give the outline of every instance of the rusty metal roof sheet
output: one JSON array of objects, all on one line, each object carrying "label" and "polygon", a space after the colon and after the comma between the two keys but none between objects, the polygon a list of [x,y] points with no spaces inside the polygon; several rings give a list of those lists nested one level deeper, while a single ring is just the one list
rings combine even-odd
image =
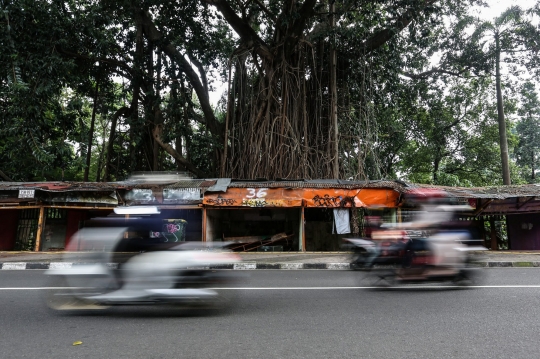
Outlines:
[{"label": "rusty metal roof sheet", "polygon": [[32,189],[51,192],[89,191],[114,191],[118,189],[149,188],[206,188],[212,186],[216,180],[205,180],[187,179],[171,183],[158,183],[130,181],[112,182],[39,182],[0,182],[0,190],[9,190]]},{"label": "rusty metal roof sheet", "polygon": [[0,182],[0,190],[8,190],[31,189],[55,192],[78,191],[114,191],[115,189],[122,188],[123,186],[115,183],[95,182],[59,182]]},{"label": "rusty metal roof sheet", "polygon": [[[408,183],[396,180],[383,180],[355,181],[328,179],[308,180],[278,180],[274,181],[260,180],[241,180],[235,179],[227,186],[233,188],[325,188],[348,189],[373,188],[383,188],[392,189],[403,194],[418,188],[434,188],[439,189],[454,197],[464,198],[493,199],[502,199],[516,197],[540,197],[540,185],[534,184],[503,186],[475,187],[455,187]],[[114,191],[119,189],[148,188],[198,188],[207,189],[216,184],[217,179],[188,179],[169,183],[142,183],[135,181],[103,182],[64,182],[60,181],[40,182],[0,182],[0,191],[27,189],[33,189],[50,192],[92,191],[96,192],[103,191]]]},{"label": "rusty metal roof sheet", "polygon": [[430,188],[439,189],[454,197],[465,198],[492,199],[500,199],[520,197],[529,197],[540,196],[540,185],[534,184],[519,185],[499,186],[475,187],[459,187],[439,186],[423,184],[407,184],[405,192],[419,188]]},{"label": "rusty metal roof sheet", "polygon": [[179,181],[169,185],[164,186],[164,188],[207,188],[215,184],[216,180],[191,179],[193,180],[185,180]]},{"label": "rusty metal roof sheet", "polygon": [[338,188],[345,189],[368,188],[388,188],[393,189],[399,192],[403,192],[403,184],[399,182],[388,180],[366,181],[352,181],[330,179],[326,180],[291,180],[269,181],[253,181],[233,180],[228,187],[235,188]]}]

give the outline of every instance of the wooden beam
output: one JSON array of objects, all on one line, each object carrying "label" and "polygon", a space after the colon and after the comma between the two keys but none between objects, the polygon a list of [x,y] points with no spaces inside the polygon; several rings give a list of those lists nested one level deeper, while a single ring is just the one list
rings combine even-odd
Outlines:
[{"label": "wooden beam", "polygon": [[489,205],[493,200],[494,199],[489,199],[479,207],[473,214],[474,217],[476,217],[484,211]]},{"label": "wooden beam", "polygon": [[34,251],[38,252],[39,251],[40,251],[41,242],[41,238],[43,230],[43,228],[45,220],[45,209],[42,205],[40,208],[38,221],[38,225],[37,229],[35,246]]},{"label": "wooden beam", "polygon": [[18,206],[0,206],[0,210],[4,209],[8,210],[9,209],[30,209],[41,208],[42,206],[35,205],[31,206],[20,206],[16,205]]},{"label": "wooden beam", "polygon": [[[518,202],[516,206],[517,209],[520,209],[527,204],[532,201],[537,197],[533,196],[529,198],[525,201],[521,203]],[[518,200],[519,202],[519,199]]]},{"label": "wooden beam", "polygon": [[98,207],[78,206],[58,205],[45,205],[42,207],[47,208],[67,209],[77,209],[96,210],[112,210],[116,207]]}]

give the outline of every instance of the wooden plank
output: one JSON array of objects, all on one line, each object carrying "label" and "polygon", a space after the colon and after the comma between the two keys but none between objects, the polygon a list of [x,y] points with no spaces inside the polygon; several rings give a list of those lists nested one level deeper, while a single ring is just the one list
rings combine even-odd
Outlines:
[{"label": "wooden plank", "polygon": [[40,251],[41,242],[41,238],[43,230],[45,218],[45,208],[42,206],[40,209],[38,221],[38,225],[37,229],[35,246],[34,251],[38,252],[39,251]]}]

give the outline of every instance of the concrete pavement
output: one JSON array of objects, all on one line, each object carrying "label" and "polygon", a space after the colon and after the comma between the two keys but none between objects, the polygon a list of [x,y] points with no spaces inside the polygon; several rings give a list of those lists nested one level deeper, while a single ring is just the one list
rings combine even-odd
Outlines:
[{"label": "concrete pavement", "polygon": [[[234,265],[219,267],[223,269],[350,269],[350,252],[309,252],[265,253],[257,252],[249,253],[238,253],[242,259],[242,263]],[[0,252],[0,267],[5,270],[38,269],[46,269],[54,267],[60,267],[71,266],[72,264],[93,262],[97,252]],[[472,254],[475,260],[487,267],[540,267],[540,251],[477,251]],[[123,261],[133,255],[128,253],[116,253],[112,265]]]}]

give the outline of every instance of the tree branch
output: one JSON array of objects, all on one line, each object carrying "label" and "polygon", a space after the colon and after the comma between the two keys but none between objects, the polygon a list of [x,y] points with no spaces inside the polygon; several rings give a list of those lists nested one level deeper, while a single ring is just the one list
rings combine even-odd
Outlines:
[{"label": "tree branch", "polygon": [[259,0],[254,0],[264,13],[265,13],[275,22],[273,23],[277,22],[277,16],[273,13]]},{"label": "tree branch", "polygon": [[7,176],[4,172],[0,170],[0,176],[4,181],[13,182],[13,180]]},{"label": "tree branch", "polygon": [[[389,27],[385,29],[379,31],[375,33],[372,37],[368,39],[360,46],[360,50],[366,53],[368,53],[377,49],[383,45],[397,34],[405,28],[413,21],[415,13],[414,9],[411,8],[406,11]],[[429,6],[434,4],[437,0],[423,0],[423,6],[421,10],[425,9]]]},{"label": "tree branch", "polygon": [[314,7],[317,1],[315,0],[305,0],[302,6],[298,12],[299,16],[294,22],[289,35],[296,39],[296,43],[304,30],[306,22],[310,15],[314,13]]},{"label": "tree branch", "polygon": [[221,126],[217,121],[210,103],[208,93],[206,90],[199,77],[190,64],[176,48],[175,46],[165,39],[161,32],[157,29],[151,18],[150,12],[146,11],[138,10],[135,15],[139,18],[143,26],[143,30],[148,40],[158,46],[171,60],[175,60],[181,67],[183,72],[189,80],[198,97],[200,104],[210,130],[214,135],[220,135]]},{"label": "tree branch", "polygon": [[469,68],[464,69],[460,71],[456,72],[445,70],[443,70],[439,68],[431,68],[433,69],[417,74],[415,74],[406,72],[402,72],[401,74],[412,79],[424,79],[434,74],[446,74],[454,76],[461,76],[461,75],[469,70]]},{"label": "tree branch", "polygon": [[59,46],[55,46],[56,51],[61,54],[74,58],[82,59],[87,60],[93,62],[99,62],[111,64],[117,67],[121,68],[125,70],[131,74],[133,69],[126,62],[108,58],[91,56],[83,54],[76,53],[68,50],[66,50]]},{"label": "tree branch", "polygon": [[200,178],[204,178],[207,177],[205,173],[197,168],[190,162],[182,156],[170,145],[166,143],[161,139],[162,127],[161,125],[157,125],[154,129],[153,134],[155,141],[168,153],[180,163],[188,170]]},{"label": "tree branch", "polygon": [[206,72],[201,62],[199,61],[194,57],[190,54],[188,52],[188,56],[191,62],[193,62],[197,68],[201,77],[201,80],[204,88],[207,93],[209,92],[208,85],[208,81],[206,76]]},{"label": "tree branch", "polygon": [[253,48],[259,55],[269,61],[272,61],[273,57],[274,57],[269,47],[257,34],[250,25],[246,23],[242,18],[238,16],[225,0],[204,0],[207,4],[215,6],[217,10],[221,13],[229,24],[235,31],[249,48]]}]

